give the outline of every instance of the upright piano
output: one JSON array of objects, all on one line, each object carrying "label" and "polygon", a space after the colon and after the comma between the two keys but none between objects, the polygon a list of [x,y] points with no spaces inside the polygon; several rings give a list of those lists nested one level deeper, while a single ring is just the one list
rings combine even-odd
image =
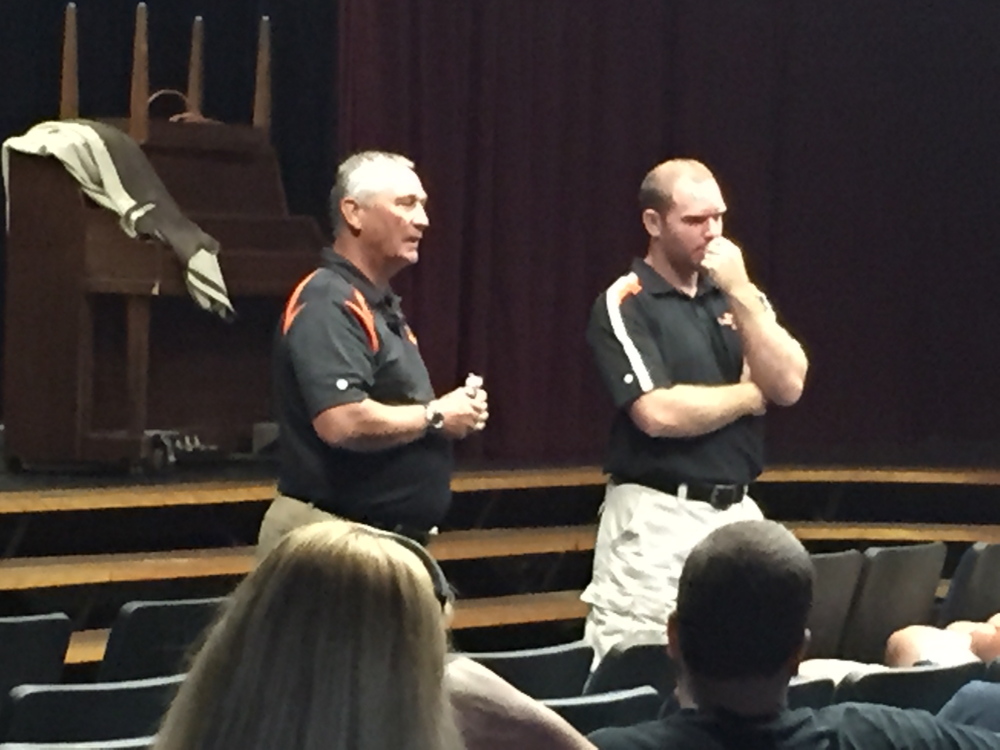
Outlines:
[{"label": "upright piano", "polygon": [[276,156],[264,131],[248,126],[151,121],[142,148],[183,212],[222,244],[219,260],[238,318],[230,324],[198,308],[187,294],[181,263],[171,249],[159,241],[131,239],[119,228],[117,215],[90,202],[57,159],[13,153],[10,160],[4,374],[5,443],[8,460],[25,465],[120,461],[135,465],[162,459],[163,435],[228,452],[249,449],[253,424],[269,420],[270,345],[283,302],[297,281],[316,267],[323,239],[315,219],[288,214]]}]

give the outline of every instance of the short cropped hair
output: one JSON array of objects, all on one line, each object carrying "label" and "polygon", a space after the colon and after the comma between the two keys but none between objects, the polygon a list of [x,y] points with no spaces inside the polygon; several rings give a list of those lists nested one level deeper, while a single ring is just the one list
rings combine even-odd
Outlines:
[{"label": "short cropped hair", "polygon": [[352,154],[338,166],[335,182],[330,192],[329,205],[331,224],[335,237],[344,225],[339,203],[344,197],[351,197],[361,202],[388,187],[390,170],[401,168],[414,169],[414,163],[406,157],[395,153],[376,151],[365,151]]},{"label": "short cropped hair", "polygon": [[673,204],[673,193],[676,182],[683,177],[689,177],[697,181],[714,179],[712,172],[701,162],[691,159],[672,159],[659,164],[647,173],[641,184],[639,192],[639,200],[640,212],[650,208],[660,214],[665,214]]},{"label": "short cropped hair", "polygon": [[683,660],[691,675],[715,679],[729,679],[773,676],[801,646],[812,601],[814,570],[810,557],[799,541],[783,525],[770,521],[743,521],[724,526],[714,531],[693,549],[686,561],[680,578],[675,615]]}]

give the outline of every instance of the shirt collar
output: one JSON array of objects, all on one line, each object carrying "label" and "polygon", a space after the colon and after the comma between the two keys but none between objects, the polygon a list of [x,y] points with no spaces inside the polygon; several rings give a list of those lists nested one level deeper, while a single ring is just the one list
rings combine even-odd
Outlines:
[{"label": "shirt collar", "polygon": [[333,251],[330,246],[323,249],[321,257],[323,266],[347,278],[364,296],[370,305],[398,311],[399,307],[399,298],[389,286],[382,288],[377,287],[361,270],[345,257]]},{"label": "shirt collar", "polygon": [[[631,270],[639,277],[642,287],[653,295],[667,295],[671,294],[685,298],[690,299],[688,295],[682,292],[672,285],[642,258],[635,258],[632,263]],[[717,285],[706,273],[699,273],[698,284],[695,297],[699,297],[720,290]]]},{"label": "shirt collar", "polygon": [[349,280],[354,287],[360,291],[371,307],[379,309],[391,325],[402,328],[407,323],[401,308],[400,299],[389,286],[382,288],[377,287],[366,275],[345,257],[333,251],[331,247],[323,248],[321,257],[323,266],[339,274]]}]

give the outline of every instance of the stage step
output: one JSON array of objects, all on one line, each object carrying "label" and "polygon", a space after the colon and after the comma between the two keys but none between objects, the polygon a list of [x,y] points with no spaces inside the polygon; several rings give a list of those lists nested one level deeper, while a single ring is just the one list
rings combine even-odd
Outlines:
[{"label": "stage step", "polygon": [[[76,488],[10,491],[0,492],[0,515],[127,508],[140,508],[270,501],[275,492],[274,481],[218,481],[210,482],[89,488]],[[876,468],[852,467],[828,467],[812,468],[788,466],[769,468],[757,480],[762,483],[884,484],[903,484],[991,486],[1000,485],[1000,471],[991,469]],[[452,489],[455,493],[486,491],[596,486],[605,484],[606,476],[598,466],[480,471],[459,471],[453,476]]]},{"label": "stage step", "polygon": [[[140,508],[222,504],[269,501],[275,496],[275,482],[268,481],[225,481],[166,484],[8,491],[0,492],[0,514],[21,514],[66,511],[100,510],[122,508]],[[607,480],[601,469],[595,466],[455,472],[450,486],[454,493],[519,489],[535,489],[602,485]]]},{"label": "stage step", "polygon": [[[8,591],[76,585],[245,575],[253,567],[254,547],[237,547],[154,552],[20,558],[12,558],[0,561],[0,590]],[[537,554],[585,551],[593,548],[596,531],[595,526],[566,526],[558,527],[512,529],[504,528],[444,532],[433,539],[429,547],[432,554],[439,560],[467,560]]]},{"label": "stage step", "polygon": [[[555,591],[551,592],[462,600],[456,602],[452,628],[456,630],[542,622],[581,619],[586,617],[588,606],[578,599],[582,591]],[[108,628],[73,632],[65,658],[67,664],[98,663],[103,657],[109,633]]]},{"label": "stage step", "polygon": [[[0,561],[0,590],[8,591],[91,584],[246,575],[253,565],[253,547],[238,547],[154,552],[7,559]],[[482,559],[537,554],[579,552],[593,550],[597,527],[590,525],[541,528],[510,528],[449,531],[436,536],[430,544],[430,552],[441,561]],[[924,542],[931,541],[960,542],[1000,542],[1000,525],[894,524],[789,521],[785,525],[803,541]]]}]

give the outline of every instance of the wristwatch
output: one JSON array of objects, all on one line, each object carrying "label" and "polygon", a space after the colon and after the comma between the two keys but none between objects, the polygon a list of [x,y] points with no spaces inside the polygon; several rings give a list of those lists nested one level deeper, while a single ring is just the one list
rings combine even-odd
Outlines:
[{"label": "wristwatch", "polygon": [[443,429],[445,421],[444,414],[440,410],[435,401],[431,401],[426,405],[425,410],[426,427],[427,431],[435,433],[439,432]]}]

